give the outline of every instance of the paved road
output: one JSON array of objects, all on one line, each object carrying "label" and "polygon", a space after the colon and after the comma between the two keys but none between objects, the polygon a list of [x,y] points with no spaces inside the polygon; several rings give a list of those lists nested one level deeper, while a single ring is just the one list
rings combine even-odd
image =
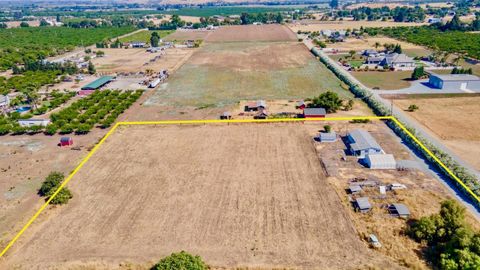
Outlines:
[{"label": "paved road", "polygon": [[[394,106],[392,107],[390,101],[381,97],[379,93],[372,89],[367,87],[347,71],[343,69],[340,65],[333,61],[336,66],[343,71],[343,73],[360,86],[369,91],[374,98],[383,104],[386,108],[392,108],[392,114],[403,123],[415,129],[416,131],[416,135],[420,136],[428,140],[432,144],[439,149],[450,155],[454,160],[473,174],[477,176],[477,179],[480,179],[480,173],[472,166],[463,160],[449,149],[442,144],[441,141],[431,135],[416,121],[403,112],[404,111]],[[470,201],[462,196],[458,192],[447,180],[440,176],[439,176],[437,172],[433,171],[434,176],[435,176],[454,193],[457,198],[461,202],[475,213],[477,217],[480,217],[479,209],[470,203]],[[304,42],[308,48],[313,48],[312,42],[308,40]],[[322,51],[318,50],[319,54],[326,55]]]}]

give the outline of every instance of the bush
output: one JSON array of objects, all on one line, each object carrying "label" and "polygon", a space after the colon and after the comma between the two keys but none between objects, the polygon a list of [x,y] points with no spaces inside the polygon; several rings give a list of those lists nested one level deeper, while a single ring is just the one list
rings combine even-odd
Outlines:
[{"label": "bush", "polygon": [[199,256],[194,256],[184,251],[179,252],[181,253],[173,253],[169,256],[161,260],[150,269],[153,270],[203,270],[208,269],[207,265],[205,264]]},{"label": "bush", "polygon": [[[58,205],[65,204],[73,197],[70,190],[66,187],[63,187],[57,194],[50,202],[50,204]],[[47,193],[47,200],[51,197],[58,187],[55,187],[55,189],[52,189],[48,195]]]},{"label": "bush", "polygon": [[324,128],[325,132],[330,133],[331,131],[331,126],[329,125],[325,125]]},{"label": "bush", "polygon": [[412,104],[408,107],[408,111],[413,112],[419,109],[419,108],[416,104]]},{"label": "bush", "polygon": [[47,135],[52,135],[56,134],[56,133],[58,129],[58,127],[54,124],[50,124],[46,126],[44,133]]},{"label": "bush", "polygon": [[42,196],[46,196],[53,190],[55,190],[55,187],[59,185],[63,180],[64,178],[64,174],[60,172],[51,172],[46,178],[39,190],[39,194]]}]

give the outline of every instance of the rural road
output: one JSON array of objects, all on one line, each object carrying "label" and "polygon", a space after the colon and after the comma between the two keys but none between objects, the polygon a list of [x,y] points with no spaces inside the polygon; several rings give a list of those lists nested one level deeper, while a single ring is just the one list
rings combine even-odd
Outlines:
[{"label": "rural road", "polygon": [[[374,98],[380,102],[387,108],[392,108],[392,115],[396,117],[400,121],[416,130],[416,135],[424,138],[436,147],[449,155],[459,164],[465,168],[479,179],[480,179],[480,173],[471,165],[462,159],[441,143],[441,141],[433,136],[420,124],[409,116],[402,110],[394,106],[392,106],[390,101],[381,97],[379,93],[363,84],[347,71],[342,68],[339,64],[332,60],[333,63],[347,76],[357,84],[367,90]],[[456,198],[472,211],[480,219],[480,212],[469,200],[459,194],[459,192],[447,182],[447,180],[439,176],[437,172],[432,171],[433,175],[443,183],[448,188],[452,191]],[[305,40],[304,43],[310,50],[314,47],[312,42],[309,40]],[[322,51],[317,49],[317,53],[327,56]]]}]

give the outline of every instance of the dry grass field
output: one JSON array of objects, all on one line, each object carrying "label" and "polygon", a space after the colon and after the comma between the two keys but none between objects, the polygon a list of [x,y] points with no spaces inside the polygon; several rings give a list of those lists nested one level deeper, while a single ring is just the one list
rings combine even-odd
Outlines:
[{"label": "dry grass field", "polygon": [[232,42],[220,43],[216,42],[206,44],[192,55],[190,59],[169,79],[168,83],[164,85],[147,101],[147,105],[155,104],[202,107],[207,106],[221,106],[233,104],[242,99],[276,99],[305,98],[317,95],[323,91],[330,90],[334,91],[345,97],[351,97],[350,93],[341,87],[341,83],[329,70],[313,57],[303,44],[295,42]]},{"label": "dry grass field", "polygon": [[478,170],[480,170],[480,159],[477,157],[480,152],[480,119],[477,114],[480,109],[480,97],[476,96],[470,97],[431,98],[395,100],[395,104],[401,108],[406,109],[412,104],[419,106],[419,110],[409,114],[429,130],[436,135],[450,148],[462,158],[473,165]]},{"label": "dry grass field", "polygon": [[[369,37],[360,39],[354,38],[346,38],[345,42],[337,43],[331,43],[327,44],[327,48],[334,48],[339,51],[347,52],[351,50],[361,51],[368,49],[375,49],[382,50],[384,44],[400,44],[404,53],[412,57],[417,56],[423,56],[430,55],[431,51],[421,46],[391,38],[387,37]],[[380,44],[380,47],[376,48],[375,47],[376,42]]]},{"label": "dry grass field", "polygon": [[174,251],[185,250],[201,256],[208,264],[218,267],[235,267],[321,269],[354,269],[371,267],[398,268],[388,259],[371,251],[360,240],[338,196],[329,185],[321,167],[310,135],[303,124],[246,124],[210,126],[167,126],[125,127],[114,133],[68,185],[75,195],[69,204],[60,208],[48,210],[50,215],[43,215],[14,248],[2,266],[11,269],[91,269],[95,266],[117,267],[128,262],[133,265],[151,262]]},{"label": "dry grass field", "polygon": [[176,41],[195,40],[205,40],[209,35],[213,33],[213,31],[201,30],[178,30],[173,33],[165,37],[164,40],[171,41]]},{"label": "dry grass field", "polygon": [[411,84],[409,80],[411,77],[412,71],[392,71],[394,72],[370,71],[367,72],[363,71],[355,71],[350,73],[367,86],[371,88],[377,88],[384,90],[392,90],[406,88],[410,86]]},{"label": "dry grass field", "polygon": [[417,26],[426,24],[424,23],[416,23],[412,22],[410,23],[404,22],[382,21],[351,21],[345,20],[343,21],[318,21],[306,23],[302,23],[288,24],[288,26],[295,34],[298,30],[305,31],[311,31],[332,30],[336,30],[359,29],[363,26],[363,28],[372,27],[386,27],[409,26]]},{"label": "dry grass field", "polygon": [[105,53],[105,57],[94,58],[92,60],[98,72],[105,73],[132,72],[136,72],[145,71],[149,69],[156,71],[166,69],[171,72],[177,68],[189,58],[194,51],[190,49],[179,49],[173,48],[166,50],[166,53],[162,55],[160,59],[153,62],[149,61],[162,53],[151,53],[146,51],[146,49],[102,49]]},{"label": "dry grass field", "polygon": [[207,37],[206,41],[211,42],[230,42],[253,41],[296,41],[297,39],[296,34],[291,31],[288,27],[281,25],[275,25],[255,25],[235,26],[231,26],[221,27],[212,34]]}]

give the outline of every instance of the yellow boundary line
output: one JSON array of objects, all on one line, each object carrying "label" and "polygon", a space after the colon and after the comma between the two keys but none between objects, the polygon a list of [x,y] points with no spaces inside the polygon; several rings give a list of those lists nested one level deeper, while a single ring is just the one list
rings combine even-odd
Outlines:
[{"label": "yellow boundary line", "polygon": [[467,186],[459,178],[455,176],[451,170],[447,168],[445,164],[428,149],[409,131],[393,116],[377,117],[379,116],[365,116],[361,117],[343,117],[321,118],[305,118],[265,119],[242,119],[220,120],[178,120],[156,121],[126,122],[117,122],[95,146],[89,153],[61,184],[58,188],[38,210],[0,253],[0,258],[4,256],[5,254],[46,208],[49,205],[50,201],[54,199],[60,191],[74,176],[94,154],[106,140],[117,128],[118,126],[141,125],[171,125],[194,124],[236,123],[264,123],[287,122],[308,122],[331,121],[371,120],[391,120],[396,124],[409,136],[429,155],[455,180],[474,198],[480,203],[480,198]]}]

